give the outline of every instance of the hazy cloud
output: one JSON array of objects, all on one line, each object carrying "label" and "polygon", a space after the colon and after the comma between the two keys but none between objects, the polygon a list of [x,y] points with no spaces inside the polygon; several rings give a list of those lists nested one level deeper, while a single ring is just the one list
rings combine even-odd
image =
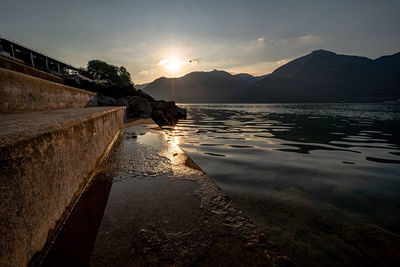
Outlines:
[{"label": "hazy cloud", "polygon": [[306,35],[304,35],[297,38],[298,41],[302,44],[310,44],[317,43],[323,40],[322,39],[322,38],[318,36],[310,34]]},{"label": "hazy cloud", "polygon": [[280,59],[282,60],[272,61],[266,61],[248,65],[226,69],[229,71],[235,73],[239,73],[243,72],[243,68],[247,70],[247,73],[257,76],[268,74],[272,72],[279,67],[291,61],[293,59]]},{"label": "hazy cloud", "polygon": [[293,59],[284,59],[276,61],[276,64],[279,66],[281,66],[291,61]]}]

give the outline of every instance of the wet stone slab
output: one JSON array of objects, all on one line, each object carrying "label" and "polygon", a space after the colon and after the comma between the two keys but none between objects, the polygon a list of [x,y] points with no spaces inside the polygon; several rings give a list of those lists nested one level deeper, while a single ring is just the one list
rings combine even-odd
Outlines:
[{"label": "wet stone slab", "polygon": [[171,140],[154,124],[125,127],[119,140],[107,158],[100,166],[90,185],[83,195],[42,262],[43,266],[210,266],[274,266],[290,265],[286,257],[279,256],[275,248],[241,212],[231,203],[229,199],[179,147]]}]

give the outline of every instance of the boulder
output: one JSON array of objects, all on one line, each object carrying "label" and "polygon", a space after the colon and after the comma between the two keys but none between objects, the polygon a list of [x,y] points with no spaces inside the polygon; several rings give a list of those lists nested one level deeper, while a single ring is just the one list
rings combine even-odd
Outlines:
[{"label": "boulder", "polygon": [[175,102],[169,101],[156,100],[146,93],[141,90],[137,90],[131,85],[104,84],[100,84],[81,75],[77,74],[73,75],[64,75],[64,83],[71,86],[95,92],[97,92],[96,97],[91,100],[86,106],[127,106],[127,117],[141,117],[145,116],[150,117],[158,124],[161,126],[166,125],[175,125],[179,119],[186,118],[186,110],[176,106]]},{"label": "boulder", "polygon": [[119,99],[119,103],[127,106],[128,117],[138,117],[142,115],[145,115],[152,118],[155,122],[161,126],[166,125],[174,125],[179,121],[177,119],[186,118],[186,110],[183,109],[176,106],[175,102],[171,101],[170,102],[154,100],[152,97],[142,92],[141,91],[138,95],[134,96],[130,96]]},{"label": "boulder", "polygon": [[137,95],[133,96],[128,96],[119,98],[115,98],[99,94],[96,95],[95,100],[91,101],[90,105],[92,106],[96,104],[96,102],[98,106],[127,106],[127,118],[141,117],[146,116],[152,118],[159,126],[170,125],[168,126],[175,125],[179,119],[186,118],[186,110],[176,106],[175,102],[171,101],[159,101],[155,100],[150,96],[140,91]]},{"label": "boulder", "polygon": [[139,117],[143,115],[145,115],[149,117],[151,117],[153,110],[151,103],[151,102],[144,98],[137,96],[130,96],[118,99],[119,104],[127,106],[127,111],[128,117]]},{"label": "boulder", "polygon": [[177,106],[176,108],[178,113],[178,119],[185,119],[187,118],[187,114],[186,109],[182,108],[181,108]]},{"label": "boulder", "polygon": [[161,126],[166,125],[174,125],[177,123],[177,119],[174,119],[170,117],[167,117],[165,113],[161,110],[154,110],[151,117],[157,124]]},{"label": "boulder", "polygon": [[97,94],[96,97],[98,106],[120,106],[119,102],[114,98],[100,94]]},{"label": "boulder", "polygon": [[171,101],[170,102],[162,101],[154,101],[156,102],[152,102],[153,108],[153,112],[152,117],[158,124],[171,125],[175,125],[180,118],[186,118],[186,111],[181,111],[184,110],[176,106],[175,102]]}]

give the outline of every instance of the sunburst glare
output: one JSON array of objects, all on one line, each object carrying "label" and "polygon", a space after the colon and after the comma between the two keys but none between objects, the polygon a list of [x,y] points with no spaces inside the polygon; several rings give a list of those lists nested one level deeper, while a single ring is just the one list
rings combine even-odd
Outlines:
[{"label": "sunburst glare", "polygon": [[175,57],[169,57],[165,59],[164,59],[159,62],[159,65],[163,66],[164,68],[170,72],[178,72],[185,63],[186,62],[184,62],[180,60]]}]

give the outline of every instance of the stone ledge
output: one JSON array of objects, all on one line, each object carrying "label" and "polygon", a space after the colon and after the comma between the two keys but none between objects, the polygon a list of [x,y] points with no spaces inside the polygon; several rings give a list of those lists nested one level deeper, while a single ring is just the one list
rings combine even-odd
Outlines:
[{"label": "stone ledge", "polygon": [[58,83],[63,84],[63,79],[61,78],[46,72],[26,66],[23,61],[0,53],[0,67],[15,71],[32,76],[43,79]]},{"label": "stone ledge", "polygon": [[94,93],[79,89],[31,76],[11,70],[0,68],[0,99],[2,100],[0,103],[0,111],[24,111],[52,109],[77,108],[84,108],[95,95]]},{"label": "stone ledge", "polygon": [[120,107],[116,108],[106,108],[102,107],[76,110],[64,110],[11,114],[0,114],[0,121],[1,125],[0,168],[0,236],[2,236],[0,243],[0,266],[25,266],[36,252],[40,251],[46,243],[50,240],[62,221],[68,208],[72,204],[86,184],[93,169],[107,146],[123,124],[125,109]]},{"label": "stone ledge", "polygon": [[105,114],[116,111],[125,111],[125,107],[91,107],[93,108],[70,109],[52,110],[48,110],[28,112],[0,112],[0,127],[2,130],[0,133],[0,148],[7,146],[12,146],[20,141],[29,139],[67,127],[72,125],[103,116]]}]

